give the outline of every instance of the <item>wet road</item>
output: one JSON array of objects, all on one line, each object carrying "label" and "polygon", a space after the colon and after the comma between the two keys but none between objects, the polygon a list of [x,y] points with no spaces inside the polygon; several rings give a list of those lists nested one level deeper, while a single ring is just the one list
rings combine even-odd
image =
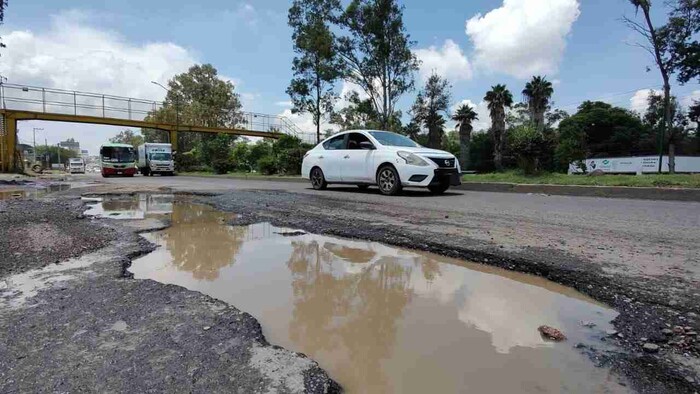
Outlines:
[{"label": "wet road", "polygon": [[175,191],[192,191],[209,192],[252,189],[279,190],[325,197],[338,201],[338,209],[353,207],[358,215],[372,220],[443,233],[447,236],[467,237],[476,241],[494,244],[506,251],[518,252],[544,249],[573,256],[580,260],[602,265],[609,272],[630,275],[655,276],[662,275],[681,276],[690,281],[700,281],[700,203],[688,202],[635,200],[462,191],[454,191],[442,196],[433,196],[422,190],[407,190],[403,196],[387,197],[380,195],[375,188],[363,193],[354,187],[335,186],[321,192],[312,190],[307,183],[180,176],[172,177],[98,178],[118,188],[152,188],[167,187]]}]

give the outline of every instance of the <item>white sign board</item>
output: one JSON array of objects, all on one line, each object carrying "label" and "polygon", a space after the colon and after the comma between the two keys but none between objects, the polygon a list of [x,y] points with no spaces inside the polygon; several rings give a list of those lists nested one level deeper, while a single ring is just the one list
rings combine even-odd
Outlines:
[{"label": "white sign board", "polygon": [[[654,173],[658,172],[659,156],[644,156],[640,157],[603,158],[587,159],[585,161],[588,172],[596,170],[601,170],[607,173]],[[675,159],[676,166],[675,171],[681,173],[700,173],[700,157],[684,156],[676,156]],[[569,164],[569,174],[584,173],[575,163]],[[662,172],[669,172],[668,157],[664,155],[662,165]]]}]

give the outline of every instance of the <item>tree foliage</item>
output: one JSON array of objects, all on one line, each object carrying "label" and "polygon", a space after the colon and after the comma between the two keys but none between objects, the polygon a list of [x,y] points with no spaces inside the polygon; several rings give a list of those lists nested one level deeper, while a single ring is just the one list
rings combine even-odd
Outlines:
[{"label": "tree foliage", "polygon": [[456,128],[457,127],[459,135],[459,148],[460,168],[466,170],[470,165],[470,148],[471,134],[473,130],[472,122],[478,119],[478,115],[471,106],[467,104],[464,104],[459,106],[452,116],[452,119],[457,122]]},{"label": "tree foliage", "polygon": [[530,120],[536,129],[541,132],[545,129],[545,113],[548,112],[550,99],[554,92],[553,87],[551,82],[547,81],[545,77],[539,76],[534,76],[526,85],[522,93],[526,99],[530,116]]},{"label": "tree foliage", "polygon": [[628,156],[653,151],[653,144],[649,143],[650,139],[647,129],[636,114],[626,109],[615,107],[607,103],[586,101],[580,105],[576,113],[559,124],[559,142],[555,150],[555,155],[561,170],[565,170],[571,162],[580,162],[590,157],[611,157]]},{"label": "tree foliage", "polygon": [[697,38],[700,31],[700,1],[696,0],[676,0],[668,4],[672,7],[669,13],[669,18],[667,24],[660,30],[661,38],[665,43],[669,56],[669,62],[672,70],[677,73],[677,78],[680,83],[684,84],[696,78],[700,83],[700,43]]},{"label": "tree foliage", "polygon": [[485,94],[484,100],[488,103],[488,108],[490,112],[490,117],[492,122],[491,133],[493,139],[494,153],[494,164],[497,170],[503,169],[502,158],[502,154],[505,148],[506,116],[506,109],[513,105],[513,99],[512,94],[505,85],[499,84],[491,87],[493,88]]},{"label": "tree foliage", "polygon": [[[5,10],[8,5],[8,0],[0,0],[0,27],[4,22]],[[2,37],[0,37],[0,48],[4,48],[6,46],[5,45],[2,41]]]},{"label": "tree foliage", "polygon": [[[191,66],[187,72],[177,75],[167,83],[169,89],[164,102],[163,107],[148,116],[146,120],[184,125],[194,125],[212,127],[233,127],[244,122],[241,115],[241,105],[239,97],[232,82],[220,78],[216,69],[209,64]],[[214,138],[210,135],[204,137],[198,133],[186,132],[178,134],[178,150],[182,152],[190,151],[198,145],[203,139]],[[153,130],[143,129],[143,133],[146,140],[151,141],[158,138]],[[231,139],[236,137],[226,136]]]},{"label": "tree foliage", "polygon": [[425,86],[419,93],[413,106],[411,111],[415,120],[421,123],[428,131],[428,147],[440,149],[442,143],[445,121],[443,114],[447,114],[447,112],[451,98],[450,90],[451,86],[448,81],[433,73],[428,79]]},{"label": "tree foliage", "polygon": [[403,21],[403,7],[399,6],[395,0],[352,0],[339,19],[340,26],[347,34],[338,38],[337,52],[343,62],[346,80],[357,85],[366,93],[377,117],[381,129],[391,129],[393,119],[396,115],[395,106],[401,96],[414,88],[414,73],[418,68],[418,61],[411,48],[414,44],[406,31]]},{"label": "tree foliage", "polygon": [[110,138],[110,142],[114,143],[118,143],[127,144],[136,147],[144,143],[144,138],[139,134],[134,133],[134,131],[130,129],[125,129],[117,134],[115,137]]},{"label": "tree foliage", "polygon": [[543,133],[533,124],[527,124],[513,128],[510,132],[508,138],[510,139],[509,144],[510,148],[515,154],[518,166],[525,174],[530,175],[537,173],[540,169],[540,158],[542,157],[545,140]]},{"label": "tree foliage", "polygon": [[289,11],[289,26],[293,29],[292,38],[296,55],[293,61],[292,69],[294,76],[287,91],[291,98],[293,104],[292,113],[310,113],[316,126],[317,142],[321,141],[321,122],[324,117],[331,112],[338,95],[333,90],[333,83],[341,76],[342,66],[335,50],[335,37],[330,28],[330,22],[334,15],[340,8],[339,0],[295,0]]}]

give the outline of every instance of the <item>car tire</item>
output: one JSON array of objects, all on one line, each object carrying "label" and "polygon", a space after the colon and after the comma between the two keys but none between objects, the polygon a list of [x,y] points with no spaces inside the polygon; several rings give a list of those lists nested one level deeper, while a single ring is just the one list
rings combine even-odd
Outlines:
[{"label": "car tire", "polygon": [[312,186],[315,190],[323,190],[327,188],[327,183],[324,175],[322,170],[318,167],[314,167],[310,173],[310,179]]},{"label": "car tire", "polygon": [[402,189],[401,181],[399,175],[397,171],[393,166],[389,165],[384,165],[378,170],[376,182],[379,187],[380,192],[385,195],[395,195],[399,193]]},{"label": "car tire", "polygon": [[447,183],[442,183],[434,185],[429,185],[428,188],[432,194],[439,195],[444,193],[449,189],[450,185]]},{"label": "car tire", "polygon": [[150,172],[150,170],[148,169],[143,169],[145,170],[141,171],[143,176],[148,176]]},{"label": "car tire", "polygon": [[364,185],[357,185],[357,186],[360,190],[364,191],[368,190],[369,186],[370,185],[366,185],[362,184]]}]

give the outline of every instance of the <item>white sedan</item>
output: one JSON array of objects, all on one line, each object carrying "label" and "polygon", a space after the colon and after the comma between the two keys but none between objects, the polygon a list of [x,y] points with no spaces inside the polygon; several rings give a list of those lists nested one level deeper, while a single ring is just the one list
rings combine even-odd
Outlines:
[{"label": "white sedan", "polygon": [[450,186],[459,185],[461,171],[457,160],[454,155],[444,151],[422,147],[407,137],[387,131],[361,130],[353,130],[337,134],[320,143],[305,155],[302,165],[302,176],[310,181],[315,190],[325,189],[328,184],[353,184],[365,189],[372,185],[377,185],[382,194],[391,195],[399,193],[404,186],[417,187],[427,187],[432,193],[439,194],[445,192]]}]

